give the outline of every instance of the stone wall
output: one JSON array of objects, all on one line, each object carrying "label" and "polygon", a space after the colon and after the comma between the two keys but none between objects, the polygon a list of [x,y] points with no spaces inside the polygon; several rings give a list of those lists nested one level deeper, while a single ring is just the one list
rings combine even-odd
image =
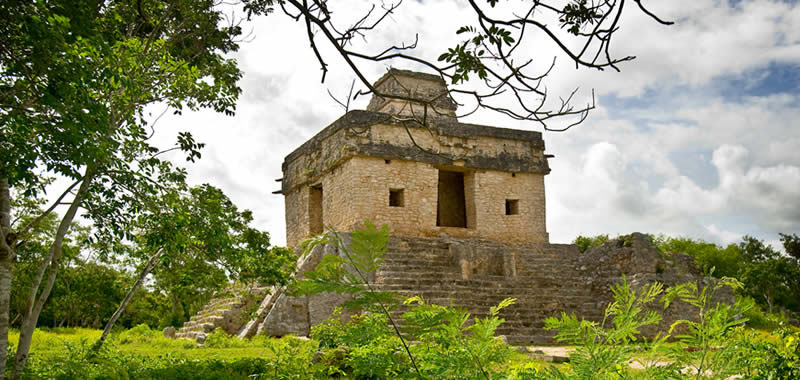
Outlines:
[{"label": "stone wall", "polygon": [[[388,224],[394,233],[403,236],[431,237],[444,233],[454,236],[481,237],[512,242],[546,242],[544,184],[543,176],[550,172],[539,132],[509,130],[452,122],[435,123],[425,128],[387,119],[385,114],[362,111],[352,111],[289,155],[284,163],[282,191],[286,198],[287,245],[294,247],[303,238],[313,232],[311,215],[320,207],[323,215],[322,223],[349,232],[355,224],[366,219]],[[436,228],[438,170],[463,172],[468,229]],[[403,190],[406,207],[388,208],[389,189]],[[321,188],[323,193],[322,205],[314,205],[311,196],[312,188]],[[514,215],[506,215],[506,199],[517,202]]]},{"label": "stone wall", "polygon": [[[517,298],[517,302],[500,313],[505,322],[497,331],[513,344],[551,344],[554,332],[543,330],[545,318],[567,312],[593,321],[601,321],[605,307],[613,299],[609,286],[621,281],[623,273],[632,287],[637,288],[656,281],[668,286],[690,281],[704,281],[689,256],[681,254],[664,255],[653,246],[646,235],[633,234],[582,253],[574,245],[554,244],[516,243],[504,244],[481,239],[417,238],[391,237],[382,268],[374,275],[374,286],[380,290],[393,291],[403,296],[422,296],[427,302],[465,307],[475,317],[487,317],[490,307],[509,297]],[[274,314],[282,316],[264,322],[260,331],[275,335],[307,333],[309,325],[324,320],[325,310],[331,310],[341,300],[331,295],[320,295],[313,299],[298,300],[288,296],[283,303],[302,306],[275,309]],[[666,317],[659,326],[642,330],[651,336],[659,328],[665,332],[676,319],[693,319],[695,311],[685,304],[676,303],[664,312],[660,304],[653,306]],[[733,301],[732,292],[726,292],[719,298],[723,301]],[[293,322],[297,326],[295,330],[287,329]],[[307,311],[312,311],[313,317],[308,317]]]},{"label": "stone wall", "polygon": [[[546,242],[544,184],[543,175],[535,173],[512,173],[494,170],[476,170],[459,166],[438,166],[430,163],[368,157],[353,157],[321,177],[314,185],[321,187],[323,195],[321,210],[323,224],[341,231],[351,231],[367,218],[378,225],[388,224],[394,236],[438,237],[444,234],[455,237],[478,237],[505,242]],[[439,170],[463,172],[465,203],[467,218],[466,228],[437,226]],[[287,229],[287,245],[294,246],[311,232],[309,216],[315,214],[309,206],[311,186],[301,186],[286,195]],[[402,192],[402,205],[390,206],[390,191]],[[507,215],[506,200],[515,202],[514,215]]]},{"label": "stone wall", "polygon": [[[457,105],[450,97],[444,80],[439,76],[428,74],[395,69],[391,69],[373,84],[374,88],[387,98],[373,96],[366,110],[417,118],[421,120],[425,118],[456,118]],[[418,101],[408,101],[413,98]]]}]

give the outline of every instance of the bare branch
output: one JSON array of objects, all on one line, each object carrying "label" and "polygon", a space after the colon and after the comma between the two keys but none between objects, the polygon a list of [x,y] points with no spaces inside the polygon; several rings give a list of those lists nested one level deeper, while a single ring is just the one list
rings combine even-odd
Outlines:
[{"label": "bare branch", "polygon": [[634,0],[642,11],[656,21],[662,24],[667,25],[672,25],[675,23],[672,21],[664,21],[644,7],[641,3],[641,0]]},{"label": "bare branch", "polygon": [[[486,109],[503,114],[513,119],[536,122],[549,131],[563,131],[586,120],[589,111],[595,108],[593,90],[591,102],[579,107],[571,105],[577,95],[578,88],[573,89],[568,95],[557,102],[548,102],[548,92],[543,82],[555,68],[555,56],[548,68],[535,69],[532,58],[519,59],[523,39],[534,33],[543,34],[579,67],[601,70],[608,68],[619,71],[619,64],[636,58],[632,56],[613,57],[610,50],[613,35],[618,31],[625,0],[599,0],[588,3],[568,2],[564,5],[556,5],[538,0],[520,12],[511,12],[511,16],[499,18],[489,14],[486,5],[474,0],[468,0],[470,8],[477,18],[475,26],[469,26],[459,29],[459,34],[467,32],[467,39],[449,51],[452,56],[442,55],[437,62],[412,53],[420,41],[416,33],[413,42],[393,44],[371,53],[354,46],[353,39],[359,36],[363,39],[396,12],[402,1],[392,2],[381,7],[381,13],[375,5],[368,7],[355,21],[344,27],[336,23],[335,15],[324,0],[287,0],[279,3],[285,14],[298,21],[302,18],[305,23],[308,41],[320,65],[323,83],[329,68],[316,37],[321,36],[342,58],[364,88],[357,91],[353,97],[370,94],[379,98],[403,101],[421,105],[424,111],[420,125],[427,126],[428,112],[441,113],[433,103],[439,99],[420,99],[395,92],[389,94],[375,88],[356,61],[377,63],[388,62],[404,62],[426,67],[447,83],[453,83],[447,95],[459,106],[456,96],[467,96],[462,99],[474,103],[474,107],[458,116],[471,115],[479,109]],[[467,82],[468,74],[477,76],[484,84],[481,89],[470,89],[458,85]],[[574,36],[580,43],[576,49],[571,49],[561,33]],[[644,7],[639,0],[634,0],[641,11],[663,24],[671,24],[658,18]],[[562,26],[553,27],[539,17],[544,15],[558,19]],[[568,117],[567,127],[550,127],[551,122]],[[349,111],[349,102],[341,101],[329,93],[336,103]]]}]

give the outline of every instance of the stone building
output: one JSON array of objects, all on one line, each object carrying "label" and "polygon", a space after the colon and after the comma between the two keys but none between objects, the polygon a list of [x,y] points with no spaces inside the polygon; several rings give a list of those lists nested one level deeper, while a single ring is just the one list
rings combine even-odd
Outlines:
[{"label": "stone building", "polygon": [[[606,305],[613,299],[609,287],[626,276],[633,288],[656,281],[666,285],[703,279],[689,255],[661,253],[646,235],[635,233],[581,253],[574,244],[550,244],[546,230],[544,176],[550,172],[541,133],[461,123],[455,117],[456,106],[448,97],[446,85],[438,76],[391,69],[374,85],[386,99],[374,96],[366,111],[350,111],[287,156],[283,164],[282,192],[286,203],[287,246],[297,247],[301,240],[330,226],[346,236],[368,218],[377,225],[388,224],[391,236],[382,266],[370,279],[376,289],[395,292],[403,296],[421,296],[428,302],[465,307],[473,317],[486,317],[490,307],[511,296],[518,302],[500,312],[505,321],[498,331],[512,344],[551,343],[554,332],[544,330],[544,319],[564,312],[600,322]],[[288,334],[307,335],[312,326],[326,320],[346,296],[327,294],[305,297],[291,297],[280,287],[268,289],[255,314],[242,312],[249,302],[243,297],[216,300],[179,330],[177,337],[199,337],[219,326],[244,338],[256,334],[283,335]],[[298,278],[313,268],[325,254],[340,254],[332,246],[319,246],[298,261]],[[663,313],[662,330],[674,320],[692,318],[691,308],[674,303]],[[243,315],[254,316],[248,321],[241,319]],[[655,329],[644,329],[650,335]]]},{"label": "stone building", "polygon": [[550,173],[541,133],[462,123],[455,118],[456,106],[448,96],[446,85],[441,78],[433,75],[392,69],[375,83],[380,94],[400,96],[407,99],[383,99],[375,95],[366,110],[351,110],[287,156],[283,164],[282,192],[286,206],[287,246],[294,247],[307,235],[323,232],[323,225],[347,232],[368,218],[378,225],[387,224],[395,236],[418,237],[479,237],[496,241],[546,243],[544,175]]}]

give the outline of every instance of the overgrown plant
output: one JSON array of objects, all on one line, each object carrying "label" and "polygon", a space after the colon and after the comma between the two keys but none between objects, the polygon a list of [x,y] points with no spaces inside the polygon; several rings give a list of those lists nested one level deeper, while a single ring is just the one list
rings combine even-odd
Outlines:
[{"label": "overgrown plant", "polygon": [[[580,320],[574,315],[568,315],[562,311],[560,318],[550,317],[545,320],[545,329],[558,331],[555,337],[557,341],[577,346],[576,350],[570,354],[570,365],[566,372],[579,378],[629,378],[633,376],[629,363],[639,351],[637,344],[644,343],[639,335],[642,327],[659,323],[662,318],[656,311],[648,308],[663,291],[663,286],[658,282],[637,290],[631,289],[624,275],[622,282],[611,287],[615,299],[606,307],[603,320],[599,323],[585,320]],[[645,360],[640,363],[645,365],[644,374],[648,377],[660,378],[665,369],[654,365],[653,361]],[[648,346],[653,349],[661,345],[667,337],[659,335]],[[549,370],[553,377],[562,378],[566,376],[560,369],[553,367]]]},{"label": "overgrown plant", "polygon": [[396,295],[391,292],[384,292],[376,290],[369,281],[369,274],[376,271],[382,263],[389,237],[388,226],[384,225],[379,231],[374,224],[367,220],[363,229],[356,229],[351,235],[351,243],[347,243],[341,234],[333,230],[304,241],[302,245],[304,255],[310,254],[314,248],[323,244],[329,244],[335,248],[339,254],[333,255],[325,255],[315,269],[304,274],[305,279],[294,284],[293,294],[306,296],[327,292],[333,292],[353,295],[353,299],[344,304],[349,307],[354,308],[372,306],[384,314],[391,325],[418,376],[423,377],[407,343],[391,315],[390,310],[396,303]]},{"label": "overgrown plant", "polygon": [[731,305],[718,301],[717,295],[726,286],[734,290],[742,289],[743,284],[734,278],[724,277],[720,279],[710,278],[705,286],[700,287],[696,282],[683,283],[669,289],[662,300],[666,309],[677,299],[692,305],[697,309],[697,318],[693,320],[679,320],[673,323],[670,329],[670,335],[680,326],[684,326],[688,332],[674,335],[681,343],[668,352],[670,357],[683,367],[691,369],[696,379],[707,378],[720,378],[740,374],[743,369],[740,360],[731,360],[743,356],[742,345],[731,344],[735,328],[745,323],[747,319],[740,316],[753,307],[752,302],[741,298]]},{"label": "overgrown plant", "polygon": [[[343,361],[355,377],[374,378],[388,378],[405,375],[423,378],[492,378],[491,365],[505,361],[510,353],[508,347],[494,337],[495,330],[504,321],[499,316],[500,310],[513,304],[515,300],[510,298],[491,308],[489,316],[475,319],[471,325],[466,324],[471,314],[462,309],[425,303],[421,297],[411,297],[404,302],[409,311],[403,315],[405,329],[402,334],[390,311],[398,305],[396,293],[378,291],[370,282],[370,273],[377,271],[382,263],[388,241],[388,229],[385,225],[379,230],[370,221],[365,221],[365,228],[354,231],[348,243],[343,235],[333,230],[303,242],[305,255],[320,244],[329,244],[337,249],[337,254],[324,255],[315,270],[304,273],[305,279],[294,284],[294,295],[312,295],[324,292],[334,292],[354,295],[344,306],[376,311],[356,316],[347,324],[336,318],[314,328],[311,333],[322,345],[334,349],[344,348],[346,357]],[[398,346],[403,348],[407,360],[398,356]],[[420,343],[411,348],[406,339],[416,340]]]},{"label": "overgrown plant", "polygon": [[411,337],[420,342],[413,350],[420,360],[422,373],[428,378],[434,379],[451,378],[492,378],[495,374],[491,365],[504,362],[509,356],[511,352],[508,346],[494,336],[496,329],[505,321],[498,316],[501,310],[515,303],[516,299],[510,298],[505,299],[496,306],[491,307],[489,316],[482,318],[475,318],[471,325],[467,324],[470,314],[464,309],[427,303],[420,297],[410,297],[404,303],[411,309],[403,317]]}]

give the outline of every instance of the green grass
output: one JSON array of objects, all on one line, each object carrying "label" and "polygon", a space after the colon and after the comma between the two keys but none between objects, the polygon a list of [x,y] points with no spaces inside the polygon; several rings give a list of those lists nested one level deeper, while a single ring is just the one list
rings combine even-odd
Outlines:
[{"label": "green grass", "polygon": [[[32,341],[31,354],[25,377],[30,379],[127,378],[155,379],[159,378],[184,379],[202,378],[219,379],[249,379],[251,375],[266,374],[266,378],[273,378],[270,374],[275,367],[294,366],[312,366],[311,361],[316,344],[288,337],[278,338],[259,336],[249,340],[240,340],[220,332],[210,333],[203,347],[199,347],[191,340],[163,338],[162,332],[139,326],[125,331],[116,331],[110,335],[103,353],[94,359],[86,359],[88,348],[92,346],[101,334],[101,330],[78,328],[36,329]],[[514,352],[507,362],[500,364],[500,368],[543,368],[551,364],[531,359],[525,354]],[[9,335],[10,342],[17,343],[19,331],[11,331]],[[288,346],[303,347],[298,351],[293,351]]]},{"label": "green grass", "polygon": [[[137,332],[135,328],[127,331],[112,332],[106,344],[112,349],[121,353],[156,358],[168,353],[189,359],[228,359],[251,358],[267,358],[273,356],[273,352],[267,347],[267,341],[275,338],[260,337],[250,340],[239,340],[235,338],[222,338],[216,340],[229,346],[216,346],[198,347],[192,340],[164,338],[159,331]],[[54,329],[36,329],[32,340],[31,357],[48,357],[57,356],[68,353],[71,346],[90,346],[95,343],[101,334],[101,330],[81,328],[58,328]],[[15,344],[18,340],[19,332],[12,329],[9,333],[9,341]]]}]

